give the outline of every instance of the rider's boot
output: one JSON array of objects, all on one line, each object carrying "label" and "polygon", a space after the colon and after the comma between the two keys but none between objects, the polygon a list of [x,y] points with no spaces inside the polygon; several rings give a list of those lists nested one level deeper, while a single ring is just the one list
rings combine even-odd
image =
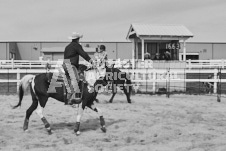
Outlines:
[{"label": "rider's boot", "polygon": [[[71,105],[74,104],[79,104],[81,101],[82,95],[81,90],[82,92],[82,86],[81,85],[82,83],[81,82],[78,84],[79,90],[78,87],[76,91],[72,91],[70,92],[72,93],[68,93],[67,98],[67,104]],[[74,90],[72,87],[72,84],[71,86],[71,90],[73,89]]]},{"label": "rider's boot", "polygon": [[76,92],[75,93],[75,98],[76,100],[80,100],[82,97],[83,85],[83,81],[80,79],[78,82],[78,88]]}]

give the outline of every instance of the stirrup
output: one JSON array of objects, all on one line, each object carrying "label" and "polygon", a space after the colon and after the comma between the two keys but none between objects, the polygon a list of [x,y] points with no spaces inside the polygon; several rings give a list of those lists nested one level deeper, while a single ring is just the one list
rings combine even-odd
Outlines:
[{"label": "stirrup", "polygon": [[80,104],[82,101],[82,94],[80,93],[73,93],[69,99],[68,100],[69,103],[67,104],[71,105],[76,104]]},{"label": "stirrup", "polygon": [[74,99],[77,100],[81,99],[82,97],[82,93],[75,93],[74,95]]}]

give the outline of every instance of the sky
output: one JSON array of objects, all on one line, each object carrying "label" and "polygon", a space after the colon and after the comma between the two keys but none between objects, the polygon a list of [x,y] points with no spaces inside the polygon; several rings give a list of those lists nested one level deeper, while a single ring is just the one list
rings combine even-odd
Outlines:
[{"label": "sky", "polygon": [[226,0],[0,0],[0,41],[69,41],[68,38],[72,32],[78,32],[83,34],[81,41],[127,41],[126,36],[128,32],[129,28],[132,23],[159,24],[177,24],[186,26],[195,36],[188,41],[195,42],[226,42]]}]

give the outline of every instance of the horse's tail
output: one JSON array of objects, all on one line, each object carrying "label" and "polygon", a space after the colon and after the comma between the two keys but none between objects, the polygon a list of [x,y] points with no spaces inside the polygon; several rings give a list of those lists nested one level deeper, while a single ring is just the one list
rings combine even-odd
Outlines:
[{"label": "horse's tail", "polygon": [[17,105],[12,107],[14,109],[20,106],[21,106],[22,98],[23,100],[24,93],[26,90],[30,82],[35,76],[36,75],[25,75],[21,80],[19,86],[18,93],[19,97],[19,101]]}]

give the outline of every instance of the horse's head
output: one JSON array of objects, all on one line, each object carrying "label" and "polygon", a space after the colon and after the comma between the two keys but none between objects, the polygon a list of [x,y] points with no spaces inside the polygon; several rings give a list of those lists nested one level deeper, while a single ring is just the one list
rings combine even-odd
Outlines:
[{"label": "horse's head", "polygon": [[94,89],[95,85],[96,82],[98,78],[97,73],[95,69],[91,69],[84,72],[85,81],[87,82],[89,90],[90,89]]}]

